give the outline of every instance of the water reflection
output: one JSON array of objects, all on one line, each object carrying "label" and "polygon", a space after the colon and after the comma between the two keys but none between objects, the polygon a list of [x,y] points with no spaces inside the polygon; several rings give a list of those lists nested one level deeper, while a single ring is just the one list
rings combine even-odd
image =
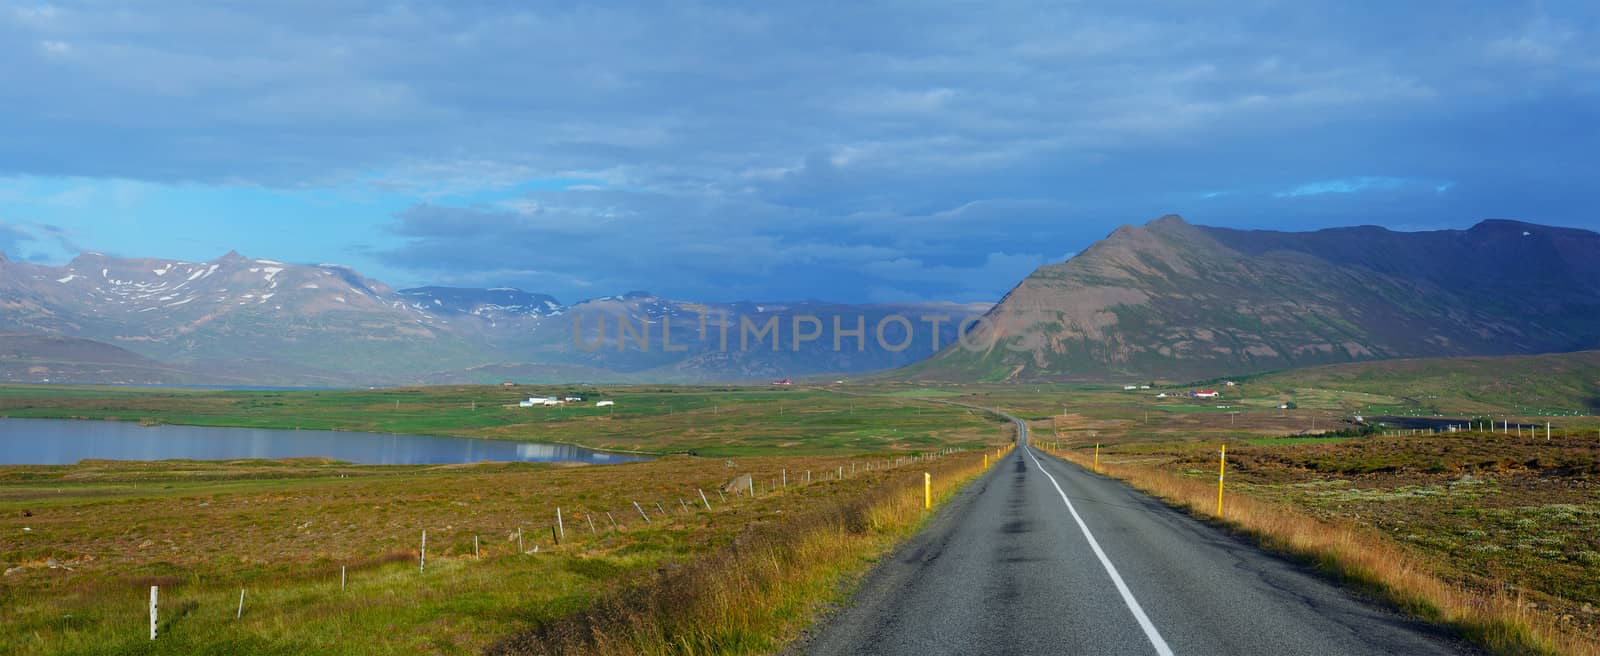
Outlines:
[{"label": "water reflection", "polygon": [[643,459],[636,456],[599,452],[567,445],[431,436],[342,432],[175,426],[145,426],[124,422],[41,419],[0,419],[0,464],[70,464],[85,459],[138,460],[190,459],[209,460],[264,458],[320,457],[365,464],[444,464],[495,461],[578,462],[606,464]]}]

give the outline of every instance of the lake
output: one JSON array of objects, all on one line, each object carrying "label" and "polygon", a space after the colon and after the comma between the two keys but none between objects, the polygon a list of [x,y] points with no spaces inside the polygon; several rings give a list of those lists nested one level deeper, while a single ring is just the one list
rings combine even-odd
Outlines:
[{"label": "lake", "polygon": [[0,464],[71,464],[86,459],[134,460],[141,461],[173,459],[219,460],[243,459],[326,458],[363,464],[453,464],[489,461],[574,462],[609,464],[646,459],[639,456],[601,452],[567,445],[468,438],[333,431],[256,429],[166,425],[145,426],[129,422],[80,420],[0,418]]}]

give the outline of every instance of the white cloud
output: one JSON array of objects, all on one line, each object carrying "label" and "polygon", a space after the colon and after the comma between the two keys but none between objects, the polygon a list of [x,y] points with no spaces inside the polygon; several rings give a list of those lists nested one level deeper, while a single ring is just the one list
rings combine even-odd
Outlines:
[{"label": "white cloud", "polygon": [[1429,189],[1437,193],[1443,193],[1454,186],[1454,182],[1448,181],[1437,182],[1388,176],[1358,176],[1356,177],[1318,181],[1301,184],[1289,189],[1277,192],[1273,196],[1280,198],[1292,198],[1330,194],[1353,194],[1365,192],[1390,191],[1409,189]]},{"label": "white cloud", "polygon": [[1488,51],[1492,57],[1540,63],[1550,62],[1560,58],[1577,36],[1575,31],[1545,16],[1540,16],[1529,22],[1516,33],[1493,40],[1488,44]]},{"label": "white cloud", "polygon": [[20,22],[38,25],[54,20],[59,13],[54,6],[46,4],[32,6],[18,6],[13,9],[13,14]]}]

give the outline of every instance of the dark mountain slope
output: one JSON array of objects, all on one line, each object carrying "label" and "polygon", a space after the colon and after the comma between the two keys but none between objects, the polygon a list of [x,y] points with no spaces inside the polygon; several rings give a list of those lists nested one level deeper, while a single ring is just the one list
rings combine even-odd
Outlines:
[{"label": "dark mountain slope", "polygon": [[1142,226],[1125,226],[1069,261],[1042,267],[1014,288],[960,344],[906,370],[911,376],[941,379],[1025,380],[1135,378],[1195,378],[1379,358],[1551,352],[1600,347],[1600,234],[1507,221],[1486,221],[1468,230],[1402,233],[1374,227],[1343,228],[1307,233],[1235,230],[1194,226],[1173,215]]},{"label": "dark mountain slope", "polygon": [[246,380],[211,375],[165,364],[112,345],[78,338],[29,334],[0,334],[0,381],[31,383],[96,383],[158,385],[199,385],[248,384]]}]

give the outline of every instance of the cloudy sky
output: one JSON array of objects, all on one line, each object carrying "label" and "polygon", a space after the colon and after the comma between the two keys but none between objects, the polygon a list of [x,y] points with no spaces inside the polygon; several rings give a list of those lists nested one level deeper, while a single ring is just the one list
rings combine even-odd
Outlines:
[{"label": "cloudy sky", "polygon": [[1399,229],[1463,228],[1489,216],[1600,229],[1591,201],[1600,175],[1600,11],[1592,2],[1389,2],[867,3],[367,3],[288,0],[268,3],[0,3],[0,247],[10,258],[61,263],[79,251],[203,260],[231,250],[279,260],[346,263],[392,284],[514,285],[571,300],[638,289],[689,299],[993,300],[1036,266],[1065,258],[1118,227],[1171,213],[1214,226],[1302,228],[1375,223]]}]

